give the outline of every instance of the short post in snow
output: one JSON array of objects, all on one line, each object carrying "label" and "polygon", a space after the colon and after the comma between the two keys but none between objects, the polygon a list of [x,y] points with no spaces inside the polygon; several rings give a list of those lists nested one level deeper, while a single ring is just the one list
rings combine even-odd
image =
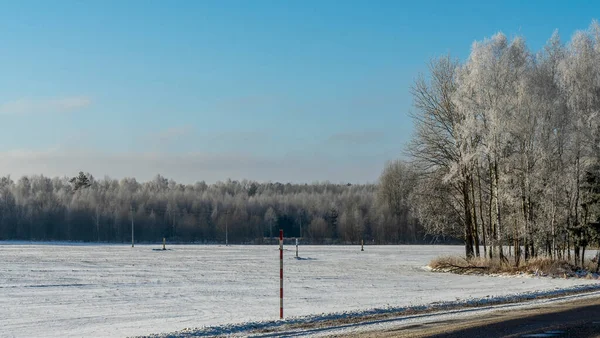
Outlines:
[{"label": "short post in snow", "polygon": [[166,250],[166,246],[165,248],[166,243],[166,239],[167,238],[163,237],[163,249],[161,250]]},{"label": "short post in snow", "polygon": [[364,240],[361,240],[361,251],[364,251]]},{"label": "short post in snow", "polygon": [[280,229],[280,319],[283,319],[283,231],[284,230]]},{"label": "short post in snow", "polygon": [[296,237],[296,258],[298,258],[298,240]]},{"label": "short post in snow", "polygon": [[130,206],[131,222],[131,226],[132,244],[132,249],[134,246],[134,225],[133,208],[131,204]]}]

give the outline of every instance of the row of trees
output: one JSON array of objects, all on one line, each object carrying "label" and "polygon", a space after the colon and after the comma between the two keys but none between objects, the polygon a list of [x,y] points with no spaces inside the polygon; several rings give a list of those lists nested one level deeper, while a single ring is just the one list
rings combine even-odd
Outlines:
[{"label": "row of trees", "polygon": [[[42,176],[22,177],[15,182],[9,177],[0,178],[0,240],[64,240],[110,242],[126,242],[131,240],[131,222],[135,224],[135,238],[140,241],[156,242],[165,237],[172,241],[187,242],[224,242],[226,234],[230,243],[263,243],[277,237],[279,229],[283,229],[287,237],[301,237],[313,243],[358,243],[362,239],[379,243],[411,243],[423,240],[422,229],[408,215],[408,204],[378,190],[376,185],[345,185],[325,183],[303,184],[260,183],[248,181],[226,181],[210,185],[200,182],[193,185],[182,185],[158,175],[152,181],[141,183],[130,177],[119,181],[108,178],[97,180],[89,174],[81,173],[73,178],[50,178]],[[396,172],[390,171],[389,176],[395,176]]]},{"label": "row of trees", "polygon": [[573,249],[575,262],[583,261],[586,246],[597,242],[600,206],[600,26],[595,20],[587,30],[577,32],[565,46],[556,31],[541,51],[534,53],[528,49],[524,39],[519,37],[509,40],[503,33],[473,44],[469,58],[461,63],[447,56],[431,61],[428,75],[417,80],[413,86],[415,133],[409,148],[414,166],[406,166],[420,181],[411,192],[411,210],[429,232],[464,237],[466,257],[483,255],[504,259],[508,252],[526,259],[541,254],[569,258]]},{"label": "row of trees", "polygon": [[377,185],[346,185],[319,183],[309,185],[228,181],[209,185],[202,182],[191,185],[178,184],[159,175],[150,182],[140,183],[132,178],[95,180],[91,175],[82,173],[74,178],[21,177],[16,183],[8,177],[0,178],[0,239],[74,240],[124,242],[130,240],[130,223],[136,223],[136,239],[154,242],[165,236],[174,241],[223,242],[227,231],[231,242],[262,243],[273,238],[280,227],[289,236],[302,237],[312,242],[356,243],[362,239],[379,243],[416,243],[424,240],[427,235],[464,239],[466,257],[481,256],[505,258],[507,254],[526,259],[542,254],[569,259],[573,250],[575,262],[583,264],[586,247],[599,241],[600,221],[600,25],[594,21],[588,30],[577,32],[565,46],[556,31],[541,51],[533,53],[520,36],[509,41],[502,33],[473,44],[470,56],[464,63],[445,56],[430,62],[429,75],[418,78],[413,87],[415,134],[408,148],[410,162],[395,161],[387,165]]}]

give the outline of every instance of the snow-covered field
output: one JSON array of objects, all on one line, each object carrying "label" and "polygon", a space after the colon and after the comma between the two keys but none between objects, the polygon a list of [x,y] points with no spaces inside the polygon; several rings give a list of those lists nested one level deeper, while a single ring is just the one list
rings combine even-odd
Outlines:
[{"label": "snow-covered field", "polygon": [[[47,245],[0,242],[0,337],[128,336],[174,331],[186,328],[275,319],[279,317],[279,246],[172,245],[167,251],[157,250],[161,245],[138,245],[134,248],[124,245]],[[374,308],[422,305],[438,302],[497,296],[541,290],[550,290],[598,282],[584,279],[517,278],[466,276],[428,272],[424,267],[433,257],[450,254],[463,255],[463,246],[366,246],[362,253],[359,246],[300,246],[300,259],[295,259],[295,248],[289,244],[284,253],[285,316],[299,316]]]}]

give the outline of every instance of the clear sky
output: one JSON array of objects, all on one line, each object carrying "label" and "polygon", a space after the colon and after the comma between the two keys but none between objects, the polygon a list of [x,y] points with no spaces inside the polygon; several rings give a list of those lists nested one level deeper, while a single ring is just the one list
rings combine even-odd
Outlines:
[{"label": "clear sky", "polygon": [[262,181],[301,182],[323,181],[363,183],[376,181],[386,161],[402,157],[402,148],[410,137],[412,126],[408,113],[412,110],[409,87],[430,59],[447,53],[465,60],[473,42],[502,31],[510,37],[523,35],[532,50],[538,50],[557,28],[566,41],[577,29],[586,29],[593,19],[600,17],[600,1],[427,1],[267,0],[113,1],[0,1],[0,175],[43,174],[49,176],[72,176],[81,170],[90,172],[97,177],[134,177],[144,182],[158,173],[182,182],[252,179]]}]

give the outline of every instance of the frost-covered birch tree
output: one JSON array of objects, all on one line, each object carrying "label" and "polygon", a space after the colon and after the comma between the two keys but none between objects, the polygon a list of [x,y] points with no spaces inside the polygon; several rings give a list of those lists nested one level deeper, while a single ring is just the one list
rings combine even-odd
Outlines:
[{"label": "frost-covered birch tree", "polygon": [[[471,177],[469,159],[465,151],[471,141],[460,133],[460,125],[464,123],[464,116],[453,99],[457,88],[456,72],[458,63],[447,56],[432,61],[429,65],[429,77],[421,76],[411,88],[415,110],[412,114],[415,127],[415,135],[409,146],[409,152],[415,162],[416,167],[422,171],[421,180],[415,193],[414,199],[424,203],[417,203],[417,212],[423,225],[430,230],[462,228],[462,236],[464,240],[466,257],[473,257],[477,234],[474,230],[474,218],[470,191]],[[426,202],[433,200],[441,206],[435,214],[428,208],[435,206]],[[439,224],[440,212],[444,213],[443,219],[451,224]],[[446,193],[442,196],[441,191]]]},{"label": "frost-covered birch tree", "polygon": [[554,32],[542,50],[537,53],[530,52],[523,37],[509,39],[501,33],[473,44],[469,58],[461,63],[443,57],[431,63],[428,75],[418,79],[413,87],[415,135],[409,147],[409,153],[416,164],[420,180],[411,199],[412,208],[419,219],[432,234],[457,234],[458,228],[465,241],[466,256],[478,255],[479,241],[483,242],[484,253],[504,259],[506,255],[515,255],[517,265],[521,257],[528,259],[542,254],[568,259],[573,248],[575,263],[583,265],[585,247],[600,238],[600,149],[600,26],[595,20],[587,30],[576,32],[566,46],[562,44],[558,32]]},{"label": "frost-covered birch tree", "polygon": [[587,224],[589,215],[582,214],[582,196],[581,192],[582,178],[587,168],[593,165],[596,160],[593,155],[599,123],[600,101],[600,26],[595,20],[586,31],[579,31],[574,34],[567,48],[565,56],[559,66],[559,84],[566,101],[566,112],[570,125],[570,138],[567,143],[568,153],[567,189],[570,197],[569,206],[569,214],[567,226],[572,237],[576,263],[580,257],[583,262],[585,248],[589,241],[586,235]]}]

